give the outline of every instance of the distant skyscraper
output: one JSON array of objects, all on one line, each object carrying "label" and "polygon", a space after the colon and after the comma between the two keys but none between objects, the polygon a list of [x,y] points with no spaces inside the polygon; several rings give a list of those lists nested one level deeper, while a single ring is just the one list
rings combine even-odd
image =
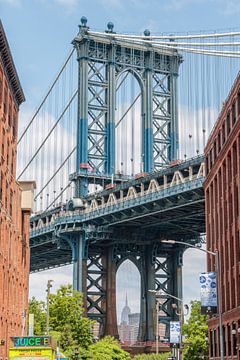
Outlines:
[{"label": "distant skyscraper", "polygon": [[127,294],[126,293],[126,298],[125,305],[122,311],[121,316],[121,322],[118,328],[119,333],[119,337],[122,342],[127,343],[130,345],[136,342],[137,341],[139,325],[140,314],[139,313],[135,313],[131,314],[131,310],[128,304]]},{"label": "distant skyscraper", "polygon": [[129,314],[131,314],[131,311],[128,305],[128,302],[127,295],[126,293],[126,298],[125,305],[122,311],[121,316],[121,324],[125,323],[128,324],[129,322]]}]

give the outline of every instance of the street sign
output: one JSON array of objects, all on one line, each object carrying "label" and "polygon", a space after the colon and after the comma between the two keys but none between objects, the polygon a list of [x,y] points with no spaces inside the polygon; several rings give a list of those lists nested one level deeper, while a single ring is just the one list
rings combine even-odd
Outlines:
[{"label": "street sign", "polygon": [[175,344],[180,344],[181,342],[181,322],[179,321],[170,321],[170,343]]},{"label": "street sign", "polygon": [[204,313],[210,312],[212,313],[217,311],[217,294],[216,277],[216,273],[214,272],[207,272],[205,273],[201,273],[199,278],[200,282],[200,286],[201,306],[201,312]]}]

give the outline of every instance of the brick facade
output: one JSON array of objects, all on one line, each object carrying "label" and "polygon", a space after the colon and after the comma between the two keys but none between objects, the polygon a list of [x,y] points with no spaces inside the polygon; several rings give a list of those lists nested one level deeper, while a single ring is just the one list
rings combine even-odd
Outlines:
[{"label": "brick facade", "polygon": [[[236,80],[226,101],[208,141],[205,151],[206,159],[207,177],[205,182],[206,216],[207,249],[213,251],[218,250],[220,255],[221,289],[221,296],[223,320],[224,353],[225,359],[236,359],[240,360],[240,74]],[[210,359],[220,359],[219,348],[219,328],[218,317],[212,317],[209,322]],[[215,256],[208,256],[208,271],[215,270]]]},{"label": "brick facade", "polygon": [[0,359],[6,359],[8,356],[9,338],[14,335],[20,335],[26,331],[22,329],[24,321],[23,314],[27,311],[28,301],[29,257],[29,218],[30,212],[27,208],[26,211],[21,208],[21,189],[16,180],[16,157],[18,116],[19,106],[25,99],[16,71],[3,27],[0,21]]}]

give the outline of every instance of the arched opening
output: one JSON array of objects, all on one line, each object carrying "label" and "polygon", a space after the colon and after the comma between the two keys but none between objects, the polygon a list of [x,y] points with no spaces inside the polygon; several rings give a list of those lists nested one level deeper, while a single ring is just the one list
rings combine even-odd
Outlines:
[{"label": "arched opening", "polygon": [[131,260],[127,259],[120,266],[117,271],[116,280],[116,288],[117,310],[117,314],[118,330],[120,341],[128,345],[132,345],[137,341],[138,337],[139,328],[140,312],[140,274],[138,269],[134,263]]},{"label": "arched opening", "polygon": [[142,171],[143,171],[143,130],[142,107],[142,91],[140,85],[140,79],[136,73],[132,70],[128,70],[121,73],[117,79],[116,94],[116,174],[129,175],[133,175]]}]

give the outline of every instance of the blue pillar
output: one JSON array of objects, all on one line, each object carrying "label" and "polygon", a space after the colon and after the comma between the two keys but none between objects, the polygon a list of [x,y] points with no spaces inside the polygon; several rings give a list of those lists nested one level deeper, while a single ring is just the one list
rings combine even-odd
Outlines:
[{"label": "blue pillar", "polygon": [[106,127],[107,135],[107,139],[106,150],[107,158],[105,170],[108,175],[115,174],[115,104],[116,90],[115,67],[115,48],[113,44],[108,52],[109,59],[107,71],[108,77],[108,106],[107,123]]},{"label": "blue pillar", "polygon": [[76,168],[76,172],[86,173],[86,177],[81,178],[76,185],[76,196],[79,197],[86,196],[88,192],[87,166],[88,162],[88,62],[87,58],[88,50],[88,42],[79,45],[78,49],[78,60],[79,64],[78,77],[78,111],[77,134],[77,145]]},{"label": "blue pillar", "polygon": [[152,125],[153,119],[153,103],[152,68],[152,64],[153,60],[152,59],[153,53],[149,52],[146,56],[146,65],[145,78],[144,101],[144,157],[144,172],[151,172],[154,170],[153,153],[153,123]]},{"label": "blue pillar", "polygon": [[84,235],[80,233],[79,233],[73,241],[73,249],[74,253],[73,256],[73,289],[82,292],[86,297],[86,289],[87,267],[85,255],[85,242]]},{"label": "blue pillar", "polygon": [[177,80],[178,74],[174,73],[171,76],[170,90],[172,95],[171,98],[171,109],[170,107],[171,115],[171,130],[170,136],[171,140],[170,161],[174,160],[179,158],[179,136],[178,115],[178,97]]}]

